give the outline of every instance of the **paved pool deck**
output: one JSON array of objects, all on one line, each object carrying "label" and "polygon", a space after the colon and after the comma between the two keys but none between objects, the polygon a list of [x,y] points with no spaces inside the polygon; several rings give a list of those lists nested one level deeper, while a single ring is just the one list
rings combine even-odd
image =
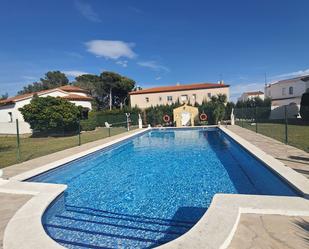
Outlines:
[{"label": "paved pool deck", "polygon": [[[228,248],[303,248],[309,248],[309,217],[304,216],[300,217],[277,215],[247,214],[242,214],[234,236]],[[280,160],[288,167],[292,168],[308,177],[309,173],[309,154],[290,146],[285,145],[277,141],[237,126],[229,126],[228,129],[247,140],[267,153]],[[11,166],[4,169],[4,178],[10,178],[14,176],[42,166],[47,162],[51,162],[62,159],[89,149],[125,136],[136,131],[136,130],[130,132],[88,143],[81,146],[72,148]],[[5,227],[10,219],[20,207],[24,205],[32,196],[26,195],[8,194],[0,193],[0,248],[2,248],[2,241]]]},{"label": "paved pool deck", "polygon": [[280,142],[274,139],[268,137],[261,134],[258,134],[250,130],[241,127],[236,125],[232,126],[228,126],[227,128],[259,148],[268,154],[272,156],[282,162],[285,166],[289,167],[302,174],[309,179],[309,153],[291,146]]},{"label": "paved pool deck", "polygon": [[32,196],[30,195],[24,195],[12,194],[0,193],[0,248],[3,248],[3,241],[4,231],[6,226],[11,218],[19,208],[23,206],[26,202],[32,198]]}]

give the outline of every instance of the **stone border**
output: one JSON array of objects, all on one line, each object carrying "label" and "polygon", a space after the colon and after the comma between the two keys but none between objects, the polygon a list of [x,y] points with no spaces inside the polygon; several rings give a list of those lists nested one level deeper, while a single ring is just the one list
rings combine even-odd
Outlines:
[{"label": "stone border", "polygon": [[241,146],[255,157],[262,162],[275,173],[283,180],[293,187],[305,197],[303,198],[309,199],[309,181],[302,175],[290,168],[285,166],[282,162],[267,154],[263,151],[257,147],[236,134],[225,128],[221,126],[218,128],[220,129],[237,143],[241,145]]},{"label": "stone border", "polygon": [[19,248],[28,249],[39,248],[60,249],[64,248],[50,237],[46,233],[42,224],[42,216],[52,201],[64,191],[67,187],[66,185],[58,184],[39,183],[23,182],[7,180],[1,180],[0,192],[15,194],[24,194],[33,195],[33,197],[21,207],[9,221],[4,232],[3,245],[3,249],[21,249]]},{"label": "stone border", "polygon": [[[236,230],[241,213],[277,214],[299,216],[309,216],[309,201],[304,198],[298,197],[292,197],[226,194],[216,194],[213,199],[211,204],[207,211],[199,221],[187,233],[172,241],[158,247],[159,249],[172,248],[190,248],[194,249],[207,248],[225,248],[229,245]],[[103,149],[149,130],[148,128],[123,137],[77,154],[16,176],[8,180],[0,180],[0,192],[22,194],[29,194],[34,196],[23,207],[19,209],[9,222],[5,230],[4,237],[4,249],[19,249],[22,244],[24,249],[43,248],[59,249],[64,247],[59,244],[47,235],[41,222],[42,216],[50,203],[66,189],[66,185],[41,183],[23,182],[19,182],[55,168],[101,149]],[[280,176],[296,188],[308,198],[308,181],[301,175],[291,169],[286,167],[280,162],[262,151],[237,135],[226,129],[221,126],[220,129],[252,154],[263,162]]]}]

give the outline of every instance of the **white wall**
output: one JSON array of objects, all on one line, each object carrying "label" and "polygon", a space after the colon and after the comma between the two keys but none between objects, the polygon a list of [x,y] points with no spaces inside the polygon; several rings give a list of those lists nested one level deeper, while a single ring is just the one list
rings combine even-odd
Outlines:
[{"label": "white wall", "polygon": [[[138,106],[140,108],[145,108],[153,106],[170,104],[171,102],[167,101],[167,96],[172,96],[172,102],[176,102],[179,99],[181,103],[181,95],[188,95],[189,100],[191,104],[196,102],[200,104],[206,99],[208,102],[211,98],[207,96],[209,92],[213,96],[220,94],[225,94],[227,97],[227,101],[229,101],[229,87],[222,87],[220,88],[201,89],[193,90],[174,91],[166,92],[152,93],[134,94],[130,95],[130,103],[132,107]],[[196,99],[193,98],[193,95],[195,95]],[[146,98],[148,98],[149,102],[146,101]]]},{"label": "white wall", "polygon": [[[288,107],[288,114],[289,118],[295,118],[299,112],[301,99],[302,94],[306,92],[306,91],[309,86],[309,82],[305,82],[301,80],[297,79],[298,80],[288,80],[272,84],[272,85],[265,87],[265,92],[266,96],[272,98],[271,111],[270,119],[280,119],[284,118],[284,106],[287,105]],[[289,88],[293,86],[293,94],[289,94]],[[283,94],[283,88],[285,88],[285,94]]]},{"label": "white wall", "polygon": [[89,108],[87,109],[92,110],[92,106],[90,101],[70,101],[70,102],[75,104],[75,105],[84,107],[85,108]]},{"label": "white wall", "polygon": [[[15,120],[18,119],[19,121],[19,128],[20,134],[23,134],[32,133],[32,130],[30,129],[30,125],[24,121],[23,116],[19,110],[17,110],[25,105],[30,103],[31,99],[31,98],[23,100],[19,101],[14,104],[5,106],[0,106],[0,134],[16,134],[16,125]],[[53,91],[55,92],[51,92],[44,94],[40,95],[40,97],[52,96],[53,97],[59,97],[68,95],[68,93],[65,93],[61,91]],[[90,101],[71,101],[69,102],[73,103],[78,106],[82,106],[86,108],[92,109]],[[10,122],[10,118],[9,113],[11,111],[12,115],[13,122]]]},{"label": "white wall", "polygon": [[[270,97],[273,99],[283,98],[300,97],[306,91],[308,82],[307,84],[306,82],[299,80],[294,81],[282,82],[281,82],[273,84],[265,88],[265,92],[266,96]],[[289,87],[293,87],[293,94],[289,94]],[[282,89],[285,88],[285,95],[282,94]]]}]

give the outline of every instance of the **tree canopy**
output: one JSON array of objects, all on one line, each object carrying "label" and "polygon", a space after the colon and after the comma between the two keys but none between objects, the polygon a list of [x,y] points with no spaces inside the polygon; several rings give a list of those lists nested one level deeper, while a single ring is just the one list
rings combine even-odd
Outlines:
[{"label": "tree canopy", "polygon": [[302,95],[300,106],[300,114],[302,119],[306,121],[309,121],[309,91],[308,91]]},{"label": "tree canopy", "polygon": [[59,71],[50,71],[45,74],[44,78],[41,78],[39,82],[35,82],[24,87],[23,90],[19,91],[18,94],[22,94],[29,93],[37,92],[39,91],[46,90],[66,85],[70,82],[69,81],[65,74]]},{"label": "tree canopy", "polygon": [[3,100],[8,98],[8,93],[7,93],[0,95],[0,100]]},{"label": "tree canopy", "polygon": [[107,107],[111,108],[114,107],[121,107],[127,103],[128,101],[127,97],[129,92],[133,90],[135,86],[135,81],[131,79],[121,75],[117,73],[111,72],[105,71],[107,72],[102,72],[99,76],[90,74],[83,75],[76,77],[76,81],[73,84],[88,90],[91,94],[96,100],[100,108],[98,109],[103,109]]},{"label": "tree canopy", "polygon": [[259,97],[254,97],[256,98],[249,99],[245,101],[240,101],[242,100],[237,101],[236,106],[237,108],[241,108],[241,107],[245,108],[260,107],[270,107],[271,105],[271,100],[270,98],[266,98],[263,100]]},{"label": "tree canopy", "polygon": [[48,133],[52,132],[73,131],[77,131],[78,125],[78,121],[81,116],[81,108],[70,102],[66,100],[59,97],[55,98],[50,96],[44,97],[38,97],[36,94],[32,99],[30,103],[26,105],[19,109],[23,116],[25,121],[29,123],[31,128],[36,133]]}]

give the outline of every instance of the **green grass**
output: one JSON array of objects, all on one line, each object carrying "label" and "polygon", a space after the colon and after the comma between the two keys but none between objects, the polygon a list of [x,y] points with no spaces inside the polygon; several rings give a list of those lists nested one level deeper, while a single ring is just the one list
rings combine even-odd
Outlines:
[{"label": "green grass", "polygon": [[[39,138],[25,137],[21,137],[20,140],[21,158],[20,162],[25,161],[69,148],[76,146],[78,146],[78,135],[72,135],[74,136],[56,137],[45,137]],[[0,168],[1,168],[18,163],[17,158],[17,147],[16,136],[0,136]],[[83,144],[100,139],[108,137],[109,133],[108,129],[104,128],[99,128],[94,131],[83,132],[81,135],[81,143]],[[111,127],[111,136],[119,134],[127,131],[126,127]]]},{"label": "green grass", "polygon": [[[309,126],[303,125],[288,125],[288,144],[298,148],[307,152],[309,152]],[[285,141],[285,126],[284,124],[262,123],[258,123],[257,127],[258,129],[258,133],[260,133],[264,135],[275,139],[284,143]],[[256,131],[256,127],[255,125],[251,125],[251,122],[243,122],[243,127],[253,131]],[[238,126],[242,126],[242,122],[238,122]]]}]

